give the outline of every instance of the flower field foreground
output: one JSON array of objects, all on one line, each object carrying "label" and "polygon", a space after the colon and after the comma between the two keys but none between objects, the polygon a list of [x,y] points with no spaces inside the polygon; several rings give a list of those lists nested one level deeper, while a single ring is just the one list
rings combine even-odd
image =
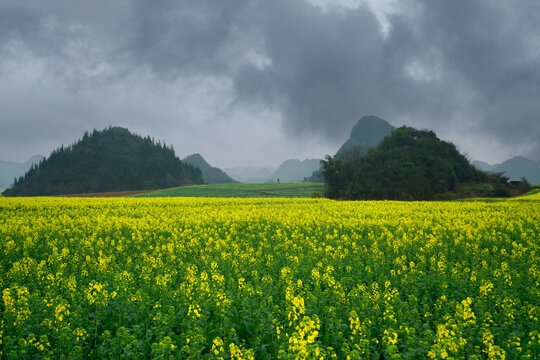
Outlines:
[{"label": "flower field foreground", "polygon": [[192,358],[244,359],[259,358],[303,359],[322,358],[359,359],[539,358],[540,347],[540,201],[504,202],[346,202],[304,199],[147,199],[1,198],[0,203],[0,358]]}]

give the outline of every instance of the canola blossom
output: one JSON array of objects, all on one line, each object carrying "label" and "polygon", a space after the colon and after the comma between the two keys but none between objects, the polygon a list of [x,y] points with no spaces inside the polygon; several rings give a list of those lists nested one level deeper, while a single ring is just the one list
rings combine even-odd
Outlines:
[{"label": "canola blossom", "polygon": [[340,202],[321,199],[257,199],[171,198],[135,199],[1,198],[0,211],[0,359],[158,358],[163,359],[333,359],[536,359],[540,357],[540,201],[462,202]]}]

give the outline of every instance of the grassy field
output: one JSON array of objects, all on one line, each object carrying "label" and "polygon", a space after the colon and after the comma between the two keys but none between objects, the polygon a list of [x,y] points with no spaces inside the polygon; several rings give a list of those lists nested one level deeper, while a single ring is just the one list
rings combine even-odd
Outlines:
[{"label": "grassy field", "polygon": [[400,202],[382,201],[342,202],[323,199],[113,198],[0,198],[0,359],[102,359],[106,358],[213,359],[277,359],[538,359],[540,355],[540,201],[458,202]]},{"label": "grassy field", "polygon": [[267,183],[247,184],[243,183],[223,184],[185,186],[157,191],[136,195],[135,197],[227,197],[250,198],[281,197],[290,198],[308,198],[312,197],[314,193],[323,194],[324,190],[324,184],[320,183],[311,183],[301,182],[299,183]]}]

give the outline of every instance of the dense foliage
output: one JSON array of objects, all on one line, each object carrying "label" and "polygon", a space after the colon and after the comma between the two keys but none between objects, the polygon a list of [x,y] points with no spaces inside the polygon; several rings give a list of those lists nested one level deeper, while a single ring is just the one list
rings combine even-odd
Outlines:
[{"label": "dense foliage", "polygon": [[131,133],[126,129],[115,127],[111,127],[101,131],[95,130],[91,133],[85,133],[82,139],[70,146],[57,149],[49,157],[30,169],[25,176],[15,180],[14,185],[3,193],[8,196],[48,195],[90,193],[100,192],[157,189],[178,186],[185,184],[199,184],[203,182],[200,170],[192,165],[185,164],[176,157],[173,149],[148,137],[144,138]]},{"label": "dense foliage", "polygon": [[536,359],[540,357],[540,216],[539,201],[464,202],[338,202],[327,200],[253,199],[130,199],[0,198],[0,359],[86,359],[90,358],[225,359],[332,359]]},{"label": "dense foliage", "polygon": [[327,195],[332,198],[359,199],[376,199],[417,200],[434,199],[437,195],[455,191],[460,183],[488,181],[487,175],[474,168],[463,155],[459,153],[453,144],[439,140],[433,132],[424,131],[406,127],[401,127],[388,136],[374,149],[365,154],[349,154],[342,157],[328,157],[323,162],[323,174],[327,188]]}]

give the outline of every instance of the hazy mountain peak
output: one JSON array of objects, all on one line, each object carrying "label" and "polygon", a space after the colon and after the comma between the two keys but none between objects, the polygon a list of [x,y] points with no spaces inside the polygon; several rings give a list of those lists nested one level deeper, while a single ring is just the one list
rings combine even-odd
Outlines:
[{"label": "hazy mountain peak", "polygon": [[188,161],[195,160],[205,162],[203,163],[210,165],[206,161],[202,156],[202,155],[198,153],[195,153],[190,155],[185,158],[184,157],[184,161]]},{"label": "hazy mountain peak", "polygon": [[389,130],[392,131],[396,128],[389,123],[389,122],[381,118],[371,115],[367,115],[369,116],[364,116],[360,119],[358,121],[352,129],[349,137],[358,139],[367,138],[379,137],[385,135]]},{"label": "hazy mountain peak", "polygon": [[24,164],[32,165],[30,164],[36,164],[38,163],[45,158],[44,156],[40,155],[35,155],[31,157],[26,161],[25,160]]},{"label": "hazy mountain peak", "polygon": [[30,158],[24,162],[20,162],[4,161],[0,160],[0,189],[5,189],[11,186],[15,178],[22,176],[28,171],[33,164],[39,164],[39,162],[45,158],[41,155],[35,155]]},{"label": "hazy mountain peak", "polygon": [[380,144],[384,138],[392,133],[396,129],[389,122],[376,116],[371,115],[369,116],[363,116],[355,125],[351,130],[350,137],[341,147],[335,155],[342,157],[347,153],[354,149],[361,153],[364,153]]},{"label": "hazy mountain peak", "polygon": [[196,166],[201,170],[203,176],[204,182],[208,184],[231,183],[236,182],[224,172],[220,169],[211,165],[204,159],[202,155],[198,153],[194,153],[181,160],[191,165]]},{"label": "hazy mountain peak", "polygon": [[311,176],[314,171],[320,169],[320,159],[306,159],[302,160],[296,159],[288,159],[281,164],[268,178],[268,181],[275,181],[286,182],[290,182],[303,181],[307,177]]},{"label": "hazy mountain peak", "polygon": [[481,161],[476,161],[472,164],[477,168],[481,170],[493,173],[502,173],[507,176],[512,180],[518,180],[524,177],[532,184],[536,184],[540,183],[540,163],[526,158],[522,156],[516,156],[507,160],[500,164],[491,165]]}]

